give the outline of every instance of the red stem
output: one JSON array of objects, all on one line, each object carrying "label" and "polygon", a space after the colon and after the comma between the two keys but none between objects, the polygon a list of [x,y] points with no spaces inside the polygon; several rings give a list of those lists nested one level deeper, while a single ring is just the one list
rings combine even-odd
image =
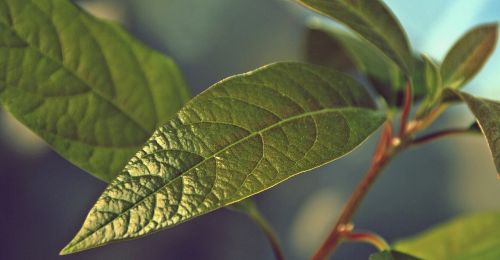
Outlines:
[{"label": "red stem", "polygon": [[405,89],[405,96],[402,113],[401,114],[400,127],[399,136],[402,137],[405,133],[407,129],[407,126],[410,112],[412,104],[412,88],[410,82],[411,81],[407,81]]},{"label": "red stem", "polygon": [[411,142],[411,144],[416,145],[427,143],[439,138],[452,135],[468,133],[475,133],[469,129],[446,129],[448,130],[444,130],[436,132],[426,135],[416,138]]},{"label": "red stem", "polygon": [[334,227],[331,232],[312,258],[312,260],[321,260],[326,258],[334,249],[339,243],[342,237],[342,234],[349,225],[353,215],[360,203],[375,180],[379,172],[386,164],[392,156],[390,146],[391,148],[392,134],[392,128],[390,122],[386,122],[378,144],[376,148],[371,166],[366,174],[354,191],[344,208]]}]

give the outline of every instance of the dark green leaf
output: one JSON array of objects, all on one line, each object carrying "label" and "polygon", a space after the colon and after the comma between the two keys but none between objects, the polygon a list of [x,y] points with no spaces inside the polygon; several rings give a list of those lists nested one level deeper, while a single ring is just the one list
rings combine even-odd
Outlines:
[{"label": "dark green leaf", "polygon": [[370,255],[369,260],[416,260],[421,259],[398,251],[392,250],[390,251],[384,251],[375,253]]},{"label": "dark green leaf", "polygon": [[446,89],[445,94],[451,100],[451,95],[464,101],[476,118],[481,129],[486,138],[496,166],[497,171],[500,175],[500,102],[482,98],[478,98],[466,93],[450,89]]},{"label": "dark green leaf", "polygon": [[84,12],[66,0],[6,0],[0,2],[0,102],[19,120],[43,138],[63,157],[101,179],[109,181],[119,172],[134,153],[141,147],[155,129],[171,119],[189,97],[186,87],[177,67],[169,58],[149,49],[126,33],[120,26],[97,19]]},{"label": "dark green leaf", "polygon": [[484,260],[495,260],[500,259],[500,213],[496,212],[489,212],[487,213],[478,213],[471,215],[459,217],[449,222],[439,225],[412,238],[405,239],[396,243],[395,248],[400,251],[407,252],[424,259],[442,259],[465,260],[479,259]]},{"label": "dark green leaf", "polygon": [[353,72],[356,68],[349,54],[345,52],[343,46],[339,42],[334,39],[327,33],[322,30],[312,27],[307,30],[305,51],[306,59],[309,63],[331,67],[344,72]]},{"label": "dark green leaf", "polygon": [[374,104],[367,92],[356,81],[341,73],[317,66],[294,63],[276,63],[252,72],[228,78],[216,84],[189,102],[169,123],[157,130],[141,151],[136,154],[122,172],[107,188],[94,206],[78,234],[60,253],[67,254],[106,244],[111,241],[137,237],[184,222],[200,215],[231,204],[265,190],[293,176],[324,164],[344,155],[359,145],[384,122],[385,116],[374,110]]},{"label": "dark green leaf", "polygon": [[411,52],[408,41],[404,32],[396,18],[386,6],[384,3],[378,0],[357,0],[353,1],[343,0],[297,0],[301,3],[315,11],[328,16],[346,25],[373,44],[383,52],[391,59],[408,75],[411,70],[413,60],[412,59]]},{"label": "dark green leaf", "polygon": [[[315,19],[310,22],[310,27],[314,30],[323,30],[331,37],[328,41],[323,37],[315,39],[322,41],[320,52],[315,55],[318,57],[323,57],[322,64],[328,65],[336,69],[347,72],[351,72],[357,70],[363,74],[375,89],[385,100],[388,105],[393,106],[400,106],[403,102],[405,82],[405,77],[397,65],[380,50],[362,38],[352,34],[333,27],[319,20]],[[424,80],[424,62],[419,58],[414,58],[416,67],[414,73],[413,78],[417,79],[413,87],[414,99],[418,100],[425,96],[427,91],[425,84],[417,80],[421,79]],[[346,56],[350,62],[338,62],[337,57],[340,57],[342,61],[346,60]],[[330,47],[330,52],[327,51],[327,43]],[[310,44],[310,48],[319,46]],[[309,50],[308,53],[314,53],[314,50]],[[325,59],[329,57],[331,61]]]},{"label": "dark green leaf", "polygon": [[497,42],[498,26],[497,22],[492,24],[486,24],[474,28],[461,37],[451,49],[446,56],[441,67],[441,73],[445,87],[456,89],[462,86],[475,76],[485,63],[493,51]]}]

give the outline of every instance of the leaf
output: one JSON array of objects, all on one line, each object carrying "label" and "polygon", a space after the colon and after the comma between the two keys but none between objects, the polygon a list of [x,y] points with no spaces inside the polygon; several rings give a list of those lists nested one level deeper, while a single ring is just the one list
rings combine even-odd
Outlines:
[{"label": "leaf", "polygon": [[392,250],[388,251],[384,251],[375,253],[370,255],[369,260],[416,260],[421,259],[398,251]]},{"label": "leaf", "polygon": [[439,65],[438,65],[427,56],[422,54],[422,65],[416,67],[421,67],[420,71],[415,78],[416,85],[421,85],[426,94],[419,111],[418,114],[425,114],[429,112],[431,108],[438,103],[442,92],[443,91],[442,82]]},{"label": "leaf", "polygon": [[352,72],[356,68],[351,58],[344,50],[342,45],[321,29],[312,27],[307,29],[305,53],[307,62],[309,63],[331,67],[344,72]]},{"label": "leaf", "polygon": [[485,63],[495,48],[498,32],[498,23],[491,23],[478,26],[469,31],[458,40],[446,55],[441,68],[441,72],[443,80],[445,86],[455,89],[459,88],[472,79]]},{"label": "leaf", "polygon": [[478,213],[459,217],[448,222],[437,226],[418,235],[412,238],[405,239],[395,243],[395,248],[400,251],[407,252],[424,259],[443,259],[466,260],[472,259],[491,260],[500,259],[500,212],[487,212],[485,213]]},{"label": "leaf", "polygon": [[446,89],[444,94],[449,100],[453,96],[460,99],[465,102],[475,117],[487,141],[495,163],[497,171],[500,175],[500,102],[482,98],[478,98],[464,92],[457,91],[452,89]]},{"label": "leaf", "polygon": [[345,0],[298,0],[298,2],[313,10],[330,17],[346,25],[377,47],[398,65],[406,75],[410,74],[412,63],[411,49],[405,33],[396,18],[383,2],[376,0],[357,0],[353,1]]},{"label": "leaf", "polygon": [[[331,38],[328,43],[325,39],[317,37],[318,40],[322,40],[323,45],[317,46],[310,43],[309,48],[316,47],[321,47],[315,57],[324,57],[320,63],[318,58],[309,61],[319,64],[323,64],[345,72],[352,72],[356,69],[362,73],[375,89],[384,99],[389,106],[398,107],[403,104],[405,81],[405,77],[397,65],[380,50],[362,38],[334,27],[318,19],[311,19],[309,26],[314,30],[324,30]],[[415,80],[413,87],[414,101],[419,100],[426,96],[427,89],[424,83],[424,65],[422,60],[418,57],[414,57],[414,63],[415,67],[412,76]],[[308,50],[308,53],[316,53],[312,50]],[[327,62],[328,56],[333,61]],[[330,45],[328,53],[326,44]],[[340,57],[341,63],[336,57]],[[347,65],[351,63],[355,65]]]},{"label": "leaf", "polygon": [[177,67],[170,59],[146,47],[123,30],[120,26],[100,20],[86,13],[65,0],[6,0],[0,2],[0,103],[19,120],[44,139],[62,156],[102,180],[110,181],[152,134],[155,129],[171,119],[189,97],[188,91]]},{"label": "leaf", "polygon": [[269,65],[252,72],[228,78],[216,84],[189,102],[169,123],[157,130],[141,151],[134,156],[122,172],[107,188],[91,210],[82,228],[75,237],[60,253],[67,254],[106,244],[112,241],[139,237],[164,228],[168,228],[219,208],[235,203],[271,187],[295,175],[327,163],[344,155],[355,148],[380,126],[385,119],[384,115],[374,110],[374,104],[367,92],[356,81],[341,73],[317,66],[295,63],[279,63]]}]

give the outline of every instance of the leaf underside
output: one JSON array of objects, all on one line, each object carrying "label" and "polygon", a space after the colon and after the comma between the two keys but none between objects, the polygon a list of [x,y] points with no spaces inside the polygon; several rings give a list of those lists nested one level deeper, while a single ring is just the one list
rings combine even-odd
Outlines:
[{"label": "leaf underside", "polygon": [[375,111],[373,102],[363,87],[346,75],[318,66],[294,63],[276,63],[246,74],[231,77],[216,84],[189,102],[169,123],[157,130],[141,151],[136,154],[122,172],[106,189],[90,212],[82,228],[71,242],[62,250],[61,254],[68,254],[105,244],[111,241],[138,237],[165,228],[173,226],[203,214],[239,201],[273,186],[297,174],[317,167],[344,155],[356,147],[380,126],[385,119],[384,115]]},{"label": "leaf underside", "polygon": [[496,166],[497,172],[500,177],[500,102],[473,96],[464,92],[450,89],[446,89],[444,94],[449,99],[458,98],[465,102],[475,117],[480,128],[486,138]]},{"label": "leaf underside", "polygon": [[177,66],[168,58],[146,47],[131,36],[118,25],[100,20],[86,13],[66,0],[2,0],[0,4],[0,103],[19,120],[44,139],[62,156],[102,180],[110,181],[158,127],[169,121],[190,97]]},{"label": "leaf underside", "polygon": [[412,238],[405,239],[395,243],[395,249],[426,259],[445,259],[468,260],[476,259],[487,260],[495,260],[500,259],[500,212],[487,212],[485,213],[477,213],[470,215],[459,217],[446,223],[439,225]]},{"label": "leaf underside", "polygon": [[411,49],[407,37],[398,20],[384,3],[378,0],[304,0],[298,0],[298,2],[311,9],[334,19],[346,25],[378,48],[397,64],[406,75],[409,75],[412,67],[412,62]]}]

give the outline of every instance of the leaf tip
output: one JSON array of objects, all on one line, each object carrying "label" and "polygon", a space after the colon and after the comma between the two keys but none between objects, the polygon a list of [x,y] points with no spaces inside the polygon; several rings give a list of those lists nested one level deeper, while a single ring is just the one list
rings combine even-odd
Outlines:
[{"label": "leaf tip", "polygon": [[68,255],[73,253],[73,250],[72,252],[70,244],[66,245],[59,253],[60,256],[63,256]]},{"label": "leaf tip", "polygon": [[77,246],[79,241],[76,240],[76,237],[75,237],[62,249],[61,250],[59,253],[60,256],[63,256],[76,253],[85,249],[86,248],[80,248],[75,246]]}]

